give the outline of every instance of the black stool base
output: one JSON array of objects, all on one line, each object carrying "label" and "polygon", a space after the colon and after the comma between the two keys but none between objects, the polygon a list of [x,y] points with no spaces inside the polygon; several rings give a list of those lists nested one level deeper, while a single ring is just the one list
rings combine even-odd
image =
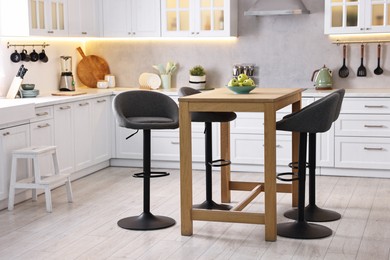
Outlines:
[{"label": "black stool base", "polygon": [[120,220],[117,222],[118,226],[125,229],[134,230],[153,230],[167,228],[174,225],[177,222],[173,219],[168,217],[162,216],[156,216],[151,213],[142,213],[141,215],[124,218]]},{"label": "black stool base", "polygon": [[332,230],[327,227],[315,224],[309,223],[305,221],[301,221],[299,222],[293,222],[283,223],[277,224],[277,233],[279,236],[291,238],[304,239],[313,239],[324,238],[329,236],[332,234]]},{"label": "black stool base", "polygon": [[193,208],[204,209],[224,210],[225,210],[229,211],[232,207],[233,206],[222,204],[218,204],[213,201],[207,201],[207,200],[200,204],[193,205]]},{"label": "black stool base", "polygon": [[[339,220],[342,216],[340,214],[334,211],[329,210],[320,208],[315,205],[309,205],[305,207],[305,219],[306,221],[317,222],[326,222]],[[285,217],[291,219],[297,220],[298,218],[298,209],[291,209],[293,210],[286,211],[284,214]]]}]

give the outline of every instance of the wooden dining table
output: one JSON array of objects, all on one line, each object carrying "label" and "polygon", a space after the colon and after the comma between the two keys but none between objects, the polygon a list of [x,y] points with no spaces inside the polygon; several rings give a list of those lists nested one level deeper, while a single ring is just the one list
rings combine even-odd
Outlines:
[{"label": "wooden dining table", "polygon": [[[303,88],[256,88],[248,94],[236,94],[226,88],[218,88],[193,95],[179,98],[180,123],[180,184],[181,206],[181,235],[188,236],[193,234],[193,220],[259,224],[265,224],[265,241],[276,241],[277,235],[277,212],[276,197],[278,192],[292,193],[292,206],[297,205],[297,183],[277,183],[276,178],[276,112],[281,108],[292,105],[292,112],[299,111],[301,107],[301,95]],[[191,112],[255,112],[264,113],[264,182],[255,181],[251,182],[245,181],[231,181],[230,166],[222,167],[221,172],[221,200],[225,203],[231,202],[231,190],[248,191],[248,196],[229,211],[200,209],[193,208],[192,161]],[[230,126],[228,122],[220,124],[220,141],[221,159],[230,160]],[[264,212],[250,212],[242,210],[260,193],[264,193]],[[299,133],[292,133],[292,161],[297,161],[298,153]]]}]

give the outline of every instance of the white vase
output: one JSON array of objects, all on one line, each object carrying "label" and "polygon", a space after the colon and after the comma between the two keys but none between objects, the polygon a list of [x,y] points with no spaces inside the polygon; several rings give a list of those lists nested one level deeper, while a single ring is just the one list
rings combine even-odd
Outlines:
[{"label": "white vase", "polygon": [[204,89],[206,85],[206,75],[202,76],[194,76],[190,75],[189,82],[189,86],[195,89],[201,90],[199,89]]},{"label": "white vase", "polygon": [[161,75],[162,87],[163,89],[167,89],[171,88],[171,75],[169,74],[163,74]]}]

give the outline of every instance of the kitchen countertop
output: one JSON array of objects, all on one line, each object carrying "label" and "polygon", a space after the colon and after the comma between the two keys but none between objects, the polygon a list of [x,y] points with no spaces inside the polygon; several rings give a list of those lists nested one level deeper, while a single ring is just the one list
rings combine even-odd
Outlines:
[{"label": "kitchen countertop", "polygon": [[[86,92],[86,94],[79,95],[73,96],[53,96],[50,94],[45,95],[41,95],[35,98],[14,99],[10,99],[0,98],[0,109],[13,106],[17,106],[29,104],[33,104],[38,107],[77,101],[85,99],[95,98],[105,96],[109,96],[117,94],[124,91],[131,90],[135,90],[139,88],[124,87],[120,87],[104,89],[90,88],[84,87],[80,87],[75,90],[78,92]],[[381,98],[379,97],[390,98],[390,89],[370,89],[346,89],[345,97],[370,97]],[[321,97],[330,93],[335,90],[316,90],[313,88],[307,89],[302,93],[303,97]],[[171,96],[177,95],[177,89],[160,89],[159,91]]]}]

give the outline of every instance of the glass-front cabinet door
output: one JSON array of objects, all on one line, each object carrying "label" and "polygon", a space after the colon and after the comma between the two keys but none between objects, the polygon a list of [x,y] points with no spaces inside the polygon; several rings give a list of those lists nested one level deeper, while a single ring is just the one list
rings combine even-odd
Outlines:
[{"label": "glass-front cabinet door", "polygon": [[325,34],[357,33],[384,32],[390,32],[390,16],[389,12],[390,4],[390,0],[325,0]]},{"label": "glass-front cabinet door", "polygon": [[162,24],[162,36],[187,36],[191,35],[191,30],[190,26],[193,14],[193,9],[191,8],[194,1],[192,0],[163,0],[161,8]]},{"label": "glass-front cabinet door", "polygon": [[168,36],[235,36],[237,33],[237,0],[162,0],[161,12],[162,20],[162,36]]},{"label": "glass-front cabinet door", "polygon": [[67,28],[67,9],[66,0],[29,0],[30,20],[30,35],[40,35],[67,36],[68,33]]}]

